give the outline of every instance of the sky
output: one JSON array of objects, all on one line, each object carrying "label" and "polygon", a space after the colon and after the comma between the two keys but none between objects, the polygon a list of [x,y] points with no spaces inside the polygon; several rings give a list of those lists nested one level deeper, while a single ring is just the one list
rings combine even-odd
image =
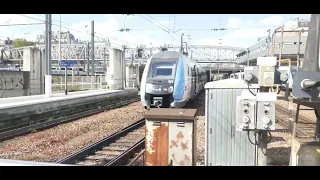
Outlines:
[{"label": "sky", "polygon": [[[141,44],[157,47],[161,45],[168,44],[178,45],[180,41],[181,32],[185,34],[184,39],[191,45],[215,45],[241,47],[246,48],[256,43],[259,38],[268,36],[267,29],[273,30],[278,27],[284,24],[293,18],[307,19],[310,18],[310,14],[136,14],[127,16],[122,14],[61,14],[61,26],[62,31],[70,31],[77,38],[81,40],[90,40],[90,23],[93,18],[95,25],[96,39],[109,37],[112,44],[119,44],[127,43],[131,48]],[[0,14],[0,39],[4,39],[9,36],[11,39],[18,38],[25,38],[28,40],[35,41],[37,35],[45,32],[45,24],[11,26],[7,26],[11,24],[19,24],[40,23],[45,20],[45,14]],[[52,14],[52,31],[59,31],[60,14]],[[121,28],[129,28],[133,30],[127,32],[123,32],[117,31]],[[222,31],[214,31],[209,29],[216,29],[227,29]]]}]

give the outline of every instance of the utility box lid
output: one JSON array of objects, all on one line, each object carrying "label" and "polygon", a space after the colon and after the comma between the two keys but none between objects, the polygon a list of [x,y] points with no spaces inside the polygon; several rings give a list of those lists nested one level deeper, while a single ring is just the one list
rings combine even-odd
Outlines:
[{"label": "utility box lid", "polygon": [[145,113],[145,118],[148,119],[166,119],[171,120],[169,119],[175,120],[173,119],[186,120],[195,120],[195,116],[197,111],[197,109],[184,109],[166,108],[153,108],[151,109]]},{"label": "utility box lid", "polygon": [[[205,89],[214,89],[212,88],[219,89],[243,89],[248,88],[248,86],[245,81],[240,79],[236,79],[230,78],[231,79],[226,79],[217,81],[209,82],[205,84]],[[253,85],[250,85],[250,89],[259,88],[259,86],[255,84],[251,84]]]}]

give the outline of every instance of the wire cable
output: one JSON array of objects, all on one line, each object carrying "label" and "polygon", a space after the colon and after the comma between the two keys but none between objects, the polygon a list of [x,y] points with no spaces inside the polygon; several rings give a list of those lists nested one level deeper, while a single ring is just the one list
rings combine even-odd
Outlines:
[{"label": "wire cable", "polygon": [[[83,31],[81,31],[67,27],[63,26],[61,26],[62,28],[77,32],[82,33],[87,35],[91,35],[90,33]],[[46,21],[36,18],[21,14],[18,14],[18,15],[26,17],[32,19],[43,22],[44,22]],[[52,23],[52,25],[60,27],[60,25]],[[116,43],[111,43],[119,46],[122,46]],[[96,37],[100,38],[99,37],[101,38],[101,36],[96,36]],[[109,38],[110,39],[109,37],[105,37],[105,38]],[[65,22],[64,24],[66,24]],[[130,44],[129,42],[128,44]]]},{"label": "wire cable", "polygon": [[0,26],[19,26],[32,25],[42,25],[46,23],[22,23],[20,24],[0,24]]},{"label": "wire cable", "polygon": [[159,26],[159,25],[156,24],[152,21],[145,17],[141,14],[139,14],[139,15],[148,21],[157,26],[164,31],[168,33],[168,31],[164,29],[164,28]]},{"label": "wire cable", "polygon": [[166,27],[161,23],[156,20],[152,17],[150,15],[146,14],[146,15],[152,19],[160,25],[165,28],[169,30],[170,32],[170,29]]},{"label": "wire cable", "polygon": [[[172,33],[171,35],[169,28],[168,30],[165,28],[163,28],[165,26],[163,25],[157,21],[155,19],[155,21],[159,23],[160,25],[159,25],[155,23],[149,19],[145,17],[141,14],[139,14],[139,15],[153,24],[157,26],[161,29],[169,34],[172,38],[178,42],[179,45],[179,43],[176,38],[172,36]],[[152,17],[148,15],[147,16],[154,20]],[[162,25],[163,27],[159,26]]]},{"label": "wire cable", "polygon": [[[254,143],[253,141],[252,143],[250,136],[249,131],[250,133],[249,129],[247,132],[247,136],[249,141],[251,144],[256,146],[261,144],[261,141],[257,142],[256,138]],[[255,137],[257,133],[260,133],[255,131],[254,130],[255,135]]]},{"label": "wire cable", "polygon": [[250,88],[250,84],[248,82],[248,89],[251,94],[255,96],[257,95],[253,93]]}]

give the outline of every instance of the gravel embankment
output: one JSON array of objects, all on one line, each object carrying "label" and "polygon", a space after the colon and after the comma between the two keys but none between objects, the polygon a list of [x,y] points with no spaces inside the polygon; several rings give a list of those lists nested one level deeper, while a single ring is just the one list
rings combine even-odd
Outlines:
[{"label": "gravel embankment", "polygon": [[131,124],[143,118],[145,110],[142,107],[140,102],[136,102],[124,107],[106,111],[89,117],[79,119],[79,120],[60,125],[46,130],[18,137],[0,143],[0,158],[25,160],[34,161],[53,162],[82,148]]},{"label": "gravel embankment", "polygon": [[[271,141],[268,145],[268,147],[267,154],[269,159],[268,162],[269,165],[278,166],[288,166],[289,164],[290,157],[291,151],[292,137],[291,133],[287,132],[272,132],[273,139]],[[301,117],[302,116],[307,118],[313,121],[316,119],[315,114],[311,111],[305,111],[301,110],[299,116]],[[285,108],[289,108],[288,102],[283,100],[278,100],[276,104]],[[293,105],[293,114],[295,115],[297,106],[294,102]],[[277,123],[276,128],[280,129],[284,129],[288,127],[283,127],[278,124]],[[289,116],[288,114],[287,118],[283,119],[285,122],[289,122]],[[300,106],[300,108],[309,108],[304,106]]]},{"label": "gravel embankment", "polygon": [[197,99],[192,102],[188,103],[186,106],[186,108],[196,108],[198,109],[196,117],[197,119],[197,160],[198,158],[197,166],[204,166],[205,148],[205,105],[205,94],[203,91],[197,98]]}]

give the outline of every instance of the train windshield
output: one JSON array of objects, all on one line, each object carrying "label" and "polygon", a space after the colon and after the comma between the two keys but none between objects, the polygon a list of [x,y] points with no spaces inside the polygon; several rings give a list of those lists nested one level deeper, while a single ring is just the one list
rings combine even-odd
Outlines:
[{"label": "train windshield", "polygon": [[151,69],[149,75],[150,78],[174,78],[174,73],[176,65],[176,62],[152,62],[151,65]]}]

